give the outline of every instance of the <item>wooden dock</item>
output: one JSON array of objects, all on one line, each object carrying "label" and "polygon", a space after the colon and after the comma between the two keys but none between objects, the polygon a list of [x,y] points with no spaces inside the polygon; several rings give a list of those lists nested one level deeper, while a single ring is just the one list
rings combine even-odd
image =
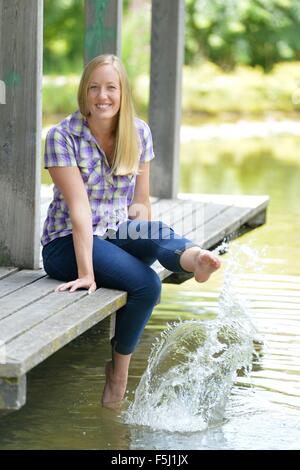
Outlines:
[{"label": "wooden dock", "polygon": [[[126,292],[100,288],[92,295],[88,295],[86,291],[55,293],[54,289],[60,282],[49,278],[42,268],[35,270],[20,269],[13,267],[0,267],[0,410],[12,410],[21,408],[26,403],[26,373],[35,366],[78,336],[110,315],[114,325],[114,312],[126,303]],[[173,226],[176,232],[196,241],[206,248],[212,248],[219,244],[225,237],[238,237],[241,231],[250,230],[265,222],[268,196],[225,196],[203,195],[181,195],[182,197],[172,200],[153,198],[152,203],[153,221],[158,219]],[[172,274],[157,262],[152,265],[163,281],[179,283],[193,276],[188,274]],[[49,202],[49,195],[42,197],[42,219]]]}]

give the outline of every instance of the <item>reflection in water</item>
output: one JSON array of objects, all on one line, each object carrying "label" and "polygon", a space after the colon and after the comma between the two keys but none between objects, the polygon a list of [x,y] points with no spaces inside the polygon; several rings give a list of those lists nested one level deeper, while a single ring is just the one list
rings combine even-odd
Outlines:
[{"label": "reflection in water", "polygon": [[216,139],[207,142],[203,141],[195,141],[182,144],[181,149],[181,192],[228,194],[267,194],[271,197],[267,213],[267,224],[251,233],[245,238],[251,240],[255,247],[266,249],[262,262],[267,272],[271,274],[285,274],[300,275],[300,247],[299,243],[300,219],[300,207],[299,203],[300,195],[300,166],[299,156],[300,136],[287,136],[265,138],[251,138],[242,140]]}]

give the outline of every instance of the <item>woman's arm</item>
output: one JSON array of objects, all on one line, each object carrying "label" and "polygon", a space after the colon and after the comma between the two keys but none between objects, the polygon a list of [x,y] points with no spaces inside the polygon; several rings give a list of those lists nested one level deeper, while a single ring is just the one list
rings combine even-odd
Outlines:
[{"label": "woman's arm", "polygon": [[52,167],[48,169],[54,183],[60,190],[64,197],[69,209],[72,226],[73,239],[78,271],[78,279],[62,285],[58,286],[57,290],[65,290],[69,288],[73,291],[80,287],[86,287],[91,292],[97,289],[94,280],[94,276],[92,258],[93,239],[92,220],[92,215],[87,193],[78,167]]},{"label": "woman's arm", "polygon": [[129,207],[128,212],[130,219],[151,220],[150,188],[150,162],[140,164],[139,168],[141,172],[136,178],[136,182],[134,196],[132,203]]}]

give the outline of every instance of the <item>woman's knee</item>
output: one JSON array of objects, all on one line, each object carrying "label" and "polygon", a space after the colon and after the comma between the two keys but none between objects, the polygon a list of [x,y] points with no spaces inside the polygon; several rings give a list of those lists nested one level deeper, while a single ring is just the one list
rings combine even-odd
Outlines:
[{"label": "woman's knee", "polygon": [[140,285],[135,293],[142,297],[143,301],[147,302],[148,304],[155,305],[158,301],[160,297],[161,291],[161,281],[157,273],[149,267],[141,285]]}]

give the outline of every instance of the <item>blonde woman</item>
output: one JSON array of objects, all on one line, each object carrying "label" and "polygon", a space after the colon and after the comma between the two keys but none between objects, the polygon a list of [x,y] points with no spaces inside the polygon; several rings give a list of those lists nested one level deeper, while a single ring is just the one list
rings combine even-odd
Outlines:
[{"label": "blonde woman", "polygon": [[126,72],[119,58],[113,55],[102,55],[93,59],[84,69],[78,92],[79,109],[50,130],[47,135],[45,147],[45,166],[49,171],[54,183],[54,192],[44,225],[42,238],[44,267],[48,275],[64,282],[55,290],[73,292],[80,288],[87,289],[92,294],[99,286],[127,291],[128,297],[126,305],[119,309],[116,316],[115,336],[112,340],[112,360],[106,366],[106,381],[102,398],[103,406],[112,407],[123,399],[126,389],[130,359],[138,343],[145,326],[160,295],[161,281],[150,265],[158,259],[163,266],[174,272],[193,272],[197,281],[204,282],[220,265],[220,261],[210,252],[202,249],[187,239],[175,234],[171,227],[159,221],[151,221],[151,210],[149,198],[149,180],[150,162],[154,157],[151,132],[147,124],[134,116],[131,94]]}]

